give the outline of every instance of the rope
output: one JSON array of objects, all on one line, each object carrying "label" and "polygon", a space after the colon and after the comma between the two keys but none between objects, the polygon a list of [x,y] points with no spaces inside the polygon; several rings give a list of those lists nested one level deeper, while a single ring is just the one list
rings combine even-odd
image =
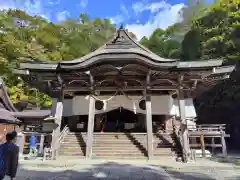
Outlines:
[{"label": "rope", "polygon": [[117,95],[118,91],[116,91],[114,95],[107,99],[102,99],[104,100],[97,98],[99,97],[97,97],[93,95],[91,95],[94,99],[99,101],[106,102],[110,101],[111,100]]},{"label": "rope", "polygon": [[[104,103],[104,105],[103,109],[106,110],[107,106],[107,102],[111,100],[115,97],[116,97],[116,96],[119,91],[116,91],[114,94],[114,95],[107,99],[101,99],[93,95],[91,95],[94,99],[100,101]],[[142,101],[141,100],[145,97],[143,96],[139,99],[133,99],[131,98],[126,94],[122,91],[120,92],[129,100],[133,102],[133,110],[135,114],[137,113],[136,102]]]},{"label": "rope", "polygon": [[143,96],[139,99],[132,99],[126,94],[122,91],[120,92],[128,99],[132,101],[140,101],[145,97]]}]

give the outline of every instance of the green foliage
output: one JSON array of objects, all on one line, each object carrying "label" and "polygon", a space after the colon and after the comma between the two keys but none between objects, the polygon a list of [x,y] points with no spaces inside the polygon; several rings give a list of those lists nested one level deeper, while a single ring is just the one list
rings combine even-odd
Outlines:
[{"label": "green foliage", "polygon": [[180,12],[183,20],[180,22],[173,25],[164,31],[162,30],[155,30],[148,40],[145,36],[141,41],[141,44],[145,46],[160,56],[167,58],[177,58],[183,61],[189,61],[211,59],[224,59],[228,61],[233,60],[240,60],[240,0],[235,0],[231,1],[227,0],[220,0],[207,7],[204,1],[190,1],[187,7],[184,7]]},{"label": "green foliage", "polygon": [[[177,40],[170,36],[170,34],[171,30],[168,29],[165,31],[161,29],[156,29],[150,37],[149,39],[145,37],[143,37],[140,41],[141,44],[149,49],[156,54],[162,57],[169,58],[179,58],[181,44],[180,41]],[[172,28],[171,26],[170,28]]]},{"label": "green foliage", "polygon": [[19,78],[12,74],[11,67],[15,67],[21,62],[28,62],[41,61],[51,63],[55,63],[64,60],[71,60],[85,55],[98,48],[111,38],[116,30],[115,28],[108,19],[100,19],[98,18],[90,20],[87,15],[81,13],[78,19],[70,19],[60,24],[55,24],[47,22],[45,19],[37,16],[31,16],[19,10],[0,11],[0,74],[3,78],[9,90],[11,100],[16,103],[22,100],[27,101],[40,107],[51,107],[51,98],[35,89],[29,87]]}]

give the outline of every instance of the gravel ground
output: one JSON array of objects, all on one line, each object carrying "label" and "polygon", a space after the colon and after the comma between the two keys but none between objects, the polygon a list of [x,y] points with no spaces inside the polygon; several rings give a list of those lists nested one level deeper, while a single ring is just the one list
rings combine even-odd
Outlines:
[{"label": "gravel ground", "polygon": [[220,163],[208,160],[198,160],[197,162],[189,163],[179,163],[167,158],[156,161],[115,161],[93,160],[89,161],[83,160],[63,159],[55,161],[47,161],[43,162],[39,160],[31,161],[21,161],[17,179],[20,180],[48,180],[52,179],[64,180],[93,179],[105,180],[116,179],[120,180],[124,179],[134,180],[132,179],[141,180],[210,180],[240,180],[240,166],[230,163]]}]

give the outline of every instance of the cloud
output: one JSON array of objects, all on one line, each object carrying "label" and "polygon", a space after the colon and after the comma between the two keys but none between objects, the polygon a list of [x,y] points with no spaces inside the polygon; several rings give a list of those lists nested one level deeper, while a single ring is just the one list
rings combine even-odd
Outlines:
[{"label": "cloud", "polygon": [[48,1],[48,4],[51,5],[58,5],[59,4],[61,0],[51,0],[53,1]]},{"label": "cloud", "polygon": [[136,14],[140,13],[144,11],[149,11],[153,13],[157,12],[159,9],[164,8],[171,6],[171,5],[165,2],[165,1],[162,1],[158,2],[145,5],[142,2],[138,2],[132,5],[132,7],[133,9]]},{"label": "cloud", "polygon": [[63,12],[59,12],[56,17],[58,22],[61,22],[66,20],[70,15],[71,14],[67,11],[61,11]]},{"label": "cloud", "polygon": [[168,27],[181,20],[181,15],[180,17],[179,11],[185,6],[183,3],[175,4],[171,5],[165,1],[159,1],[161,2],[145,4],[141,2],[140,2],[133,4],[132,8],[137,16],[145,11],[147,11],[151,14],[148,21],[146,23],[142,24],[139,23],[129,24],[126,27],[129,31],[134,33],[137,37],[139,41],[143,36],[149,37],[155,29],[159,28],[164,29]]},{"label": "cloud", "polygon": [[126,6],[122,4],[120,7],[120,12],[115,16],[110,18],[111,22],[114,24],[120,24],[124,22],[130,18],[129,10],[128,10]]},{"label": "cloud", "polygon": [[83,9],[84,8],[88,5],[88,0],[82,0],[80,1],[80,5]]}]

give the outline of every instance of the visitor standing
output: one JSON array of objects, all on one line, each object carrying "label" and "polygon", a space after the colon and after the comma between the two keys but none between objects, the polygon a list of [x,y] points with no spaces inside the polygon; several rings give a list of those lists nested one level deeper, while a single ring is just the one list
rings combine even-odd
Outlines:
[{"label": "visitor standing", "polygon": [[105,132],[104,131],[106,120],[105,116],[104,115],[101,121],[100,120],[101,126],[101,133]]},{"label": "visitor standing", "polygon": [[6,143],[0,145],[0,180],[14,180],[16,176],[18,166],[19,154],[19,149],[17,145],[15,145],[15,144],[17,140],[17,133],[15,132],[11,132],[13,133],[8,133],[6,136]]}]

